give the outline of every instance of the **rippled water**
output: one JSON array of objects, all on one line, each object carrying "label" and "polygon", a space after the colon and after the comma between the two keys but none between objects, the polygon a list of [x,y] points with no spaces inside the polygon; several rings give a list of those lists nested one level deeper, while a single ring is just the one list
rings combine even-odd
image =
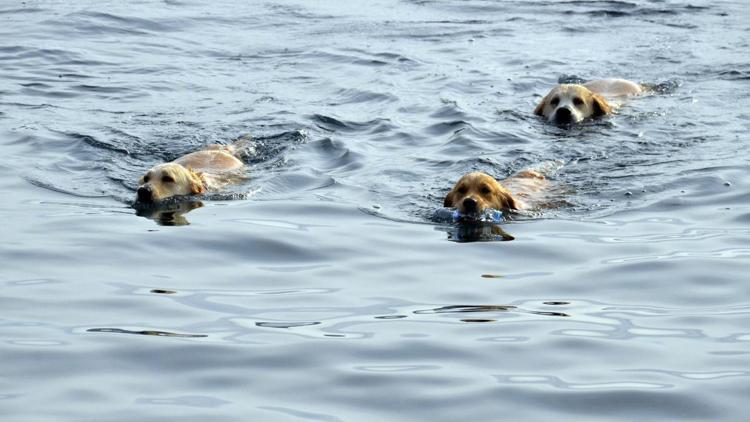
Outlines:
[{"label": "rippled water", "polygon": [[[0,186],[3,191],[0,255],[0,415],[12,421],[237,420],[290,421],[431,420],[745,420],[750,381],[750,286],[745,281],[750,256],[747,134],[750,129],[748,9],[741,1],[381,1],[369,2],[21,2],[0,8]],[[451,227],[429,221],[451,184],[465,171],[480,170],[502,177],[522,168],[563,163],[553,176],[556,206],[501,224],[513,241],[453,242]],[[152,215],[130,208],[137,179],[145,169],[210,143],[223,143],[253,135],[257,154],[247,158],[249,180],[226,192]],[[548,126],[530,111],[557,80],[625,77],[658,87],[657,93],[628,101],[617,116],[569,130]]]}]

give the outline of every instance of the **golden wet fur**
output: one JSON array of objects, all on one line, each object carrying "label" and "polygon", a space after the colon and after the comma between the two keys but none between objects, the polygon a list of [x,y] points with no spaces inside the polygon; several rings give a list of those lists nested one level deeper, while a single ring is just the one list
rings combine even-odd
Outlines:
[{"label": "golden wet fur", "polygon": [[136,201],[142,203],[156,203],[170,197],[201,194],[210,191],[217,190],[236,179],[237,170],[241,169],[245,164],[234,156],[235,150],[233,146],[214,145],[201,150],[182,156],[171,162],[160,164],[153,167],[140,178]]},{"label": "golden wet fur", "polygon": [[549,183],[543,175],[533,170],[525,170],[513,176],[500,182],[488,174],[480,172],[469,173],[461,177],[444,199],[444,207],[455,207],[463,214],[478,214],[487,209],[494,209],[506,211],[511,210],[519,210],[529,208],[534,202],[535,194],[541,192]]},{"label": "golden wet fur", "polygon": [[634,82],[622,79],[592,80],[584,84],[562,84],[554,87],[540,102],[534,110],[534,114],[545,117],[548,121],[558,124],[568,124],[577,123],[589,118],[594,118],[611,114],[616,105],[608,102],[612,99],[642,94],[643,87]]}]

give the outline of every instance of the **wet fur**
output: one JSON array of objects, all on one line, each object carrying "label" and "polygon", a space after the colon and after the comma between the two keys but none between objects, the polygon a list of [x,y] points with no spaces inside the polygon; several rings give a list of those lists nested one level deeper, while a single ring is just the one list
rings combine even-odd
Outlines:
[{"label": "wet fur", "polygon": [[490,175],[480,172],[469,173],[461,177],[444,199],[443,207],[455,207],[463,214],[478,214],[487,209],[494,209],[506,211],[511,210],[519,210],[529,208],[529,199],[533,202],[535,194],[542,191],[548,184],[547,179],[540,173],[530,170],[525,170],[505,180],[501,183]]},{"label": "wet fur", "polygon": [[584,84],[562,84],[554,87],[540,102],[534,110],[534,114],[545,117],[548,121],[559,124],[568,124],[577,123],[586,119],[600,117],[612,114],[615,107],[606,98],[614,98],[638,95],[643,92],[643,88],[634,82],[621,79],[592,80]]},{"label": "wet fur", "polygon": [[175,196],[195,195],[219,189],[237,179],[236,174],[245,164],[234,155],[236,149],[232,146],[212,145],[203,150],[198,151],[182,156],[171,162],[157,165],[149,170],[140,178],[136,201],[144,203],[156,203]]}]

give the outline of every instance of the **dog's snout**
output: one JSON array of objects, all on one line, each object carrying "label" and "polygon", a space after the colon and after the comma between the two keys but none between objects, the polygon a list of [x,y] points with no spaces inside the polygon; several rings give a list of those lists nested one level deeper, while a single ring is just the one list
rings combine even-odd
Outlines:
[{"label": "dog's snout", "polygon": [[153,191],[150,186],[146,185],[142,186],[140,186],[137,190],[137,198],[139,202],[152,202],[153,200]]},{"label": "dog's snout", "polygon": [[473,213],[477,211],[477,206],[478,206],[477,202],[474,198],[468,197],[469,198],[465,198],[462,202],[462,207],[466,213]]},{"label": "dog's snout", "polygon": [[573,115],[570,109],[566,107],[561,107],[556,110],[555,115],[555,120],[557,123],[561,123],[563,124],[567,123],[571,123]]}]

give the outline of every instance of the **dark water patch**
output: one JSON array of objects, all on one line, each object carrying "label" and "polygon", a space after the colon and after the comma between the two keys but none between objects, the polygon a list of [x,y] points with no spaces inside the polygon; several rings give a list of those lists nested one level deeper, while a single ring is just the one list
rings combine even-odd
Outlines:
[{"label": "dark water patch", "polygon": [[305,131],[297,130],[293,130],[270,135],[252,136],[251,144],[253,151],[243,156],[243,160],[247,163],[265,168],[274,168],[284,165],[285,159],[284,154],[290,150],[298,146],[307,142],[309,138]]},{"label": "dark water patch", "polygon": [[684,22],[677,22],[657,20],[651,20],[647,19],[644,21],[648,22],[667,26],[682,29],[694,30],[699,28],[699,26],[695,24]]},{"label": "dark water patch", "polygon": [[163,226],[184,226],[190,224],[186,214],[194,210],[204,206],[203,202],[196,198],[184,197],[173,197],[156,204],[145,204],[137,202],[134,203],[132,198],[123,199],[123,202],[132,203],[136,215],[153,220],[157,224]]},{"label": "dark water patch", "polygon": [[385,93],[380,93],[372,91],[366,91],[359,89],[349,89],[340,89],[330,101],[329,105],[333,106],[349,104],[357,104],[368,103],[372,104],[387,103],[393,103],[398,101],[398,97]]},{"label": "dark water patch", "polygon": [[318,128],[332,132],[342,132],[346,133],[359,132],[370,134],[376,134],[389,131],[394,127],[388,119],[374,119],[369,121],[359,122],[342,120],[332,117],[319,114],[315,114],[309,118],[315,123]]},{"label": "dark water patch", "polygon": [[8,15],[27,14],[40,13],[46,10],[42,8],[32,7],[21,7],[19,8],[7,8],[0,9],[0,15]]},{"label": "dark water patch", "polygon": [[116,153],[128,155],[131,155],[130,151],[115,144],[102,141],[98,140],[92,136],[76,133],[66,133],[65,135],[75,141],[79,141],[93,148]]},{"label": "dark water patch", "polygon": [[153,289],[149,292],[156,294],[167,294],[169,295],[178,293],[176,291],[161,289]]},{"label": "dark water patch", "polygon": [[309,321],[311,322],[256,322],[255,325],[259,327],[266,328],[275,328],[286,329],[300,327],[304,327],[313,326],[321,324],[320,322]]},{"label": "dark water patch", "polygon": [[506,228],[502,225],[493,223],[477,222],[475,223],[468,222],[451,225],[445,225],[443,224],[436,226],[436,230],[447,233],[447,240],[459,243],[484,242],[509,241],[515,240],[514,236],[506,231]]},{"label": "dark water patch", "polygon": [[363,165],[364,159],[360,155],[345,147],[342,143],[333,141],[329,138],[323,138],[323,139],[312,142],[310,144],[314,151],[318,153],[321,157],[322,169],[330,171],[354,171]]},{"label": "dark water patch", "polygon": [[395,53],[389,52],[374,53],[375,56],[385,60],[394,61],[400,63],[417,63],[417,61],[402,54]]},{"label": "dark water patch", "polygon": [[413,312],[416,314],[431,314],[454,313],[459,313],[490,312],[505,312],[516,309],[516,306],[496,305],[450,305],[437,308],[425,310],[418,310]]},{"label": "dark water patch", "polygon": [[750,70],[739,70],[731,69],[733,70],[719,71],[719,77],[726,80],[738,80],[742,81],[750,79]]},{"label": "dark water patch", "polygon": [[466,111],[462,110],[455,101],[446,100],[442,100],[442,104],[438,109],[433,108],[430,117],[435,119],[456,121],[457,122],[462,122],[465,120],[470,120],[470,116],[468,115]]},{"label": "dark water patch", "polygon": [[[571,316],[568,313],[536,310],[527,310],[511,305],[450,305],[433,309],[423,310],[419,310],[412,312],[415,314],[440,314],[483,313],[498,313],[513,312],[526,313],[541,316],[561,317],[566,318]],[[497,322],[493,319],[470,319],[472,320],[461,319],[465,322]]]},{"label": "dark water patch", "polygon": [[460,120],[454,120],[445,122],[437,123],[426,128],[425,132],[430,135],[437,136],[452,135],[456,136],[466,128],[471,126],[468,122]]},{"label": "dark water patch", "polygon": [[91,328],[86,330],[87,332],[96,333],[104,333],[127,334],[141,335],[163,337],[192,338],[203,338],[209,336],[202,334],[191,334],[177,333],[165,331],[153,330],[130,330],[118,328]]},{"label": "dark water patch", "polygon": [[19,84],[22,86],[28,88],[37,88],[44,89],[51,88],[51,85],[39,82],[28,82],[30,83],[25,83]]},{"label": "dark water patch", "polygon": [[147,36],[157,33],[173,32],[185,26],[184,22],[179,23],[175,22],[159,21],[132,16],[117,15],[104,12],[81,11],[66,14],[65,19],[53,18],[43,22],[48,26],[83,34],[94,34],[101,37],[110,35],[121,36]]},{"label": "dark water patch", "polygon": [[129,93],[133,92],[129,88],[117,87],[109,86],[111,87],[92,85],[78,85],[70,87],[74,90],[77,90],[87,92],[100,93],[102,94]]},{"label": "dark water patch", "polygon": [[[687,5],[682,7],[673,5],[668,8],[658,7],[660,6],[647,7],[639,6],[633,3],[617,2],[601,2],[603,3],[584,1],[578,2],[568,2],[562,3],[582,7],[578,10],[565,10],[562,14],[583,14],[595,17],[621,18],[657,16],[669,15],[670,16],[680,16],[687,12],[700,12],[709,9],[709,7]],[[593,8],[593,10],[586,10],[589,8]]]},{"label": "dark water patch", "polygon": [[408,317],[407,315],[387,315],[383,316],[378,316],[374,317],[375,319],[392,320],[396,320],[405,318],[409,318]]}]

